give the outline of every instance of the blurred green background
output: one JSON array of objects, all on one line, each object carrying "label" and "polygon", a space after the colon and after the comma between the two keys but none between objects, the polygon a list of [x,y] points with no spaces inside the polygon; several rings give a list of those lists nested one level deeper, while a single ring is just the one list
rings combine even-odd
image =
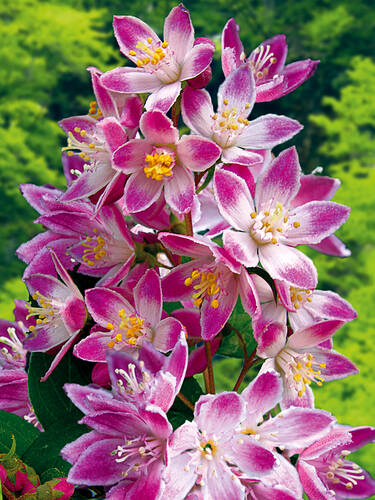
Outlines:
[{"label": "blurred green background", "polygon": [[[334,200],[352,206],[350,221],[337,233],[352,251],[352,258],[339,260],[307,250],[319,269],[319,288],[335,290],[352,303],[360,317],[334,335],[336,349],[348,356],[359,366],[361,373],[346,380],[333,382],[316,391],[317,405],[334,413],[340,423],[355,425],[375,424],[375,360],[374,351],[375,331],[375,65],[375,8],[371,1],[359,0],[301,0],[295,3],[288,0],[203,0],[185,1],[198,36],[209,36],[217,42],[211,91],[215,92],[222,79],[219,48],[221,30],[228,19],[233,16],[240,26],[240,34],[247,54],[262,41],[278,33],[286,33],[289,46],[288,62],[308,58],[321,60],[315,76],[291,94],[277,101],[256,106],[253,116],[269,112],[288,115],[304,124],[305,128],[295,139],[304,171],[309,174],[316,166],[323,166],[323,174],[339,177],[343,183]],[[24,266],[13,256],[17,247],[42,229],[31,222],[37,216],[18,192],[19,183],[52,184],[64,188],[59,149],[64,143],[64,136],[55,122],[61,118],[86,113],[92,96],[89,76],[84,68],[92,64],[103,71],[125,63],[113,38],[111,24],[113,14],[138,16],[161,33],[164,18],[176,3],[168,0],[134,2],[115,0],[0,0],[0,182],[1,186],[0,235],[0,317],[12,319],[12,299],[26,297],[20,277]],[[240,370],[237,361],[226,359],[216,364],[216,381],[219,389],[231,389]],[[375,475],[375,463],[370,446],[359,454],[358,461]]]}]

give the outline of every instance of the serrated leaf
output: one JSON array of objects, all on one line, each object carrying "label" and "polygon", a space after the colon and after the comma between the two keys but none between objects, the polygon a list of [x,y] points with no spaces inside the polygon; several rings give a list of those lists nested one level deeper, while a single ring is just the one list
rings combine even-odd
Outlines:
[{"label": "serrated leaf", "polygon": [[224,337],[217,352],[220,355],[243,359],[244,357],[244,352],[242,344],[235,330],[237,330],[241,335],[246,346],[247,352],[249,355],[257,345],[252,333],[252,320],[250,315],[244,311],[240,300],[238,300],[227,324],[223,330]]},{"label": "serrated leaf", "polygon": [[83,385],[91,384],[91,376],[92,364],[84,362],[74,357],[69,353],[65,356],[48,379],[44,382],[40,382],[40,378],[46,373],[52,361],[53,357],[45,353],[40,353],[36,352],[31,354],[28,372],[28,387],[30,400],[35,413],[42,426],[46,430],[58,420],[63,419],[75,422],[81,418],[82,414],[66,395],[63,389],[63,385],[68,382]]},{"label": "serrated leaf", "polygon": [[3,411],[0,411],[0,453],[7,453],[10,449],[12,444],[12,440],[11,436],[14,435],[16,442],[16,454],[19,458],[41,434],[39,430],[31,424],[22,418],[14,414]]},{"label": "serrated leaf", "polygon": [[81,425],[74,422],[67,422],[66,418],[62,418],[49,427],[46,431],[42,432],[39,436],[22,455],[22,460],[32,466],[40,476],[52,468],[56,468],[62,472],[62,476],[66,476],[71,468],[71,464],[62,459],[60,452],[65,445],[75,440],[83,434],[89,431],[85,425]]}]

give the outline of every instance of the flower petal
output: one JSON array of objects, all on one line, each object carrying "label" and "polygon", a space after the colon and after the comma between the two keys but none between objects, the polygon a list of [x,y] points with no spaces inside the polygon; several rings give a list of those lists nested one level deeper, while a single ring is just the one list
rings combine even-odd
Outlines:
[{"label": "flower petal", "polygon": [[161,83],[155,74],[145,72],[142,68],[119,67],[103,74],[100,78],[100,83],[107,89],[112,92],[135,93],[154,92],[161,88]]},{"label": "flower petal", "polygon": [[282,389],[282,382],[280,376],[275,372],[269,371],[258,375],[245,389],[242,393],[242,396],[248,405],[247,419],[250,415],[256,422],[260,422],[264,415],[275,407],[281,399]]},{"label": "flower petal", "polygon": [[222,163],[233,163],[250,167],[257,165],[263,161],[262,156],[252,151],[245,150],[234,146],[229,148],[224,149],[222,155]]},{"label": "flower petal", "polygon": [[258,264],[259,260],[257,251],[258,247],[254,241],[248,233],[235,231],[227,229],[223,233],[223,240],[224,248],[239,262],[246,267],[254,267]]},{"label": "flower petal", "polygon": [[155,327],[161,318],[162,308],[162,296],[160,278],[153,269],[149,269],[140,280],[134,290],[134,299],[136,311],[142,318],[146,318],[152,327]]},{"label": "flower petal", "polygon": [[124,193],[124,203],[125,209],[130,213],[139,212],[146,209],[159,198],[163,187],[163,182],[153,179],[147,178],[142,168],[139,172],[130,175],[126,183]]},{"label": "flower petal", "polygon": [[[244,50],[239,35],[238,36],[239,27],[232,17],[226,24],[223,30],[222,35],[221,41],[222,51],[222,67],[225,77],[227,77],[229,73],[241,64],[241,60],[240,57]],[[227,50],[230,49],[230,52]]]},{"label": "flower petal", "polygon": [[168,42],[178,63],[182,63],[184,60],[187,53],[192,49],[194,41],[194,29],[190,19],[189,11],[181,4],[172,9],[166,18],[164,24],[164,40]]},{"label": "flower petal", "polygon": [[210,43],[200,43],[195,45],[192,49],[186,56],[185,61],[181,70],[180,79],[182,81],[191,79],[199,75],[208,67],[211,62],[213,53],[215,49]]},{"label": "flower petal", "polygon": [[328,320],[326,321],[322,321],[314,324],[296,332],[288,338],[287,345],[293,349],[312,347],[316,346],[322,342],[332,337],[335,332],[345,324],[345,321],[333,320]]},{"label": "flower petal", "polygon": [[172,177],[165,181],[164,188],[164,193],[165,199],[173,211],[184,214],[192,210],[195,192],[195,184],[193,175],[191,171],[181,165],[176,164],[174,168]]},{"label": "flower petal", "polygon": [[174,103],[179,95],[181,90],[181,81],[177,81],[164,85],[158,89],[154,90],[151,95],[147,99],[145,105],[145,109],[149,111],[155,110],[159,110],[166,113],[171,107]]},{"label": "flower petal", "polygon": [[148,37],[152,39],[152,43],[156,44],[160,43],[160,39],[152,29],[148,25],[138,18],[131,16],[114,16],[113,23],[114,33],[120,48],[120,50],[125,56],[130,58],[135,63],[137,59],[136,56],[128,54],[131,51],[135,51],[139,41],[147,44]]},{"label": "flower petal", "polygon": [[184,135],[178,143],[177,146],[177,153],[181,162],[185,166],[191,170],[200,172],[204,171],[215,163],[221,155],[221,149],[212,141],[206,138],[194,135]]},{"label": "flower petal", "polygon": [[182,95],[181,106],[181,110],[184,123],[194,132],[205,137],[211,137],[211,133],[210,131],[212,123],[212,117],[214,113],[210,95],[206,90],[200,89],[196,90],[187,85]]}]

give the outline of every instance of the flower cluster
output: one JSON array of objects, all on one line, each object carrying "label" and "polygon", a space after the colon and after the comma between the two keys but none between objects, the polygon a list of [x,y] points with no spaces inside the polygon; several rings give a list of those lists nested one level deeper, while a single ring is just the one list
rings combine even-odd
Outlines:
[{"label": "flower cluster", "polygon": [[[100,487],[106,499],[301,500],[304,492],[311,500],[365,498],[375,494],[375,481],[347,456],[375,438],[375,428],[340,426],[332,415],[314,407],[313,386],[357,373],[354,363],[333,349],[332,336],[357,315],[352,306],[335,292],[317,290],[318,276],[312,260],[296,247],[303,244],[338,258],[351,254],[334,233],[348,219],[349,207],[330,201],[340,183],[337,179],[302,172],[296,149],[292,146],[275,156],[271,149],[293,138],[303,126],[291,117],[268,114],[252,120],[249,115],[256,102],[271,101],[293,91],[313,74],[319,61],[304,60],[285,65],[287,45],[283,34],[264,41],[246,58],[234,18],[223,28],[221,61],[224,79],[218,90],[216,111],[207,89],[215,44],[207,38],[196,38],[188,11],[180,4],[167,15],[162,39],[142,21],[130,16],[114,17],[114,32],[121,51],[135,66],[126,65],[103,74],[96,68],[89,68],[94,95],[87,115],[64,118],[59,124],[68,136],[62,159],[67,185],[65,192],[51,186],[21,185],[23,197],[41,214],[37,220],[46,230],[21,246],[16,253],[27,265],[24,276],[31,300],[16,316],[17,322],[0,323],[0,408],[32,420],[32,411],[26,390],[25,353],[50,352],[50,365],[40,383],[50,378],[65,355],[91,363],[93,385],[66,384],[63,389],[83,414],[80,423],[90,430],[62,448],[61,456],[72,465],[67,480],[75,486]],[[213,357],[229,337],[243,348],[243,368],[232,391],[215,394]],[[255,364],[261,368],[248,386],[242,381]],[[247,331],[239,331],[233,319],[239,310]],[[194,377],[203,372],[205,395]],[[185,133],[181,137],[178,126],[182,120]]]}]

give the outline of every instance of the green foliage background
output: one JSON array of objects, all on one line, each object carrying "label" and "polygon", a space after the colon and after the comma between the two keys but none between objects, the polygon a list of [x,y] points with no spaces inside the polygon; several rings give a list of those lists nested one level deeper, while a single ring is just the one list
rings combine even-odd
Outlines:
[{"label": "green foliage background", "polygon": [[[279,33],[286,33],[289,46],[288,62],[309,57],[321,61],[316,75],[293,93],[277,101],[256,106],[255,115],[270,112],[287,115],[299,120],[306,127],[295,139],[303,168],[306,174],[321,164],[324,174],[339,177],[343,183],[334,200],[352,206],[351,219],[339,233],[353,253],[351,258],[340,260],[307,251],[318,267],[321,288],[335,290],[350,301],[358,311],[359,318],[335,335],[336,349],[353,359],[361,370],[361,374],[342,381],[331,382],[316,392],[317,405],[333,412],[341,423],[356,425],[375,424],[375,360],[374,356],[375,324],[375,103],[375,68],[374,51],[375,9],[367,0],[301,0],[295,3],[288,0],[189,0],[184,5],[190,10],[197,36],[211,36],[220,46],[220,33],[227,19],[234,17],[239,25],[241,38],[248,53],[263,40]],[[61,118],[86,112],[92,98],[86,66],[93,65],[105,70],[124,63],[112,35],[111,22],[113,14],[139,16],[161,33],[163,20],[175,2],[164,0],[130,2],[125,0],[0,0],[0,233],[0,316],[11,319],[12,299],[26,296],[19,279],[24,266],[14,257],[15,248],[42,229],[32,224],[35,214],[18,192],[19,183],[52,184],[64,187],[59,151],[65,139],[55,122]],[[241,367],[237,360],[223,359],[215,364],[217,389],[231,389]],[[215,68],[210,90],[214,90],[222,80],[219,49],[215,55]],[[375,464],[368,446],[357,460],[375,474]]]}]

